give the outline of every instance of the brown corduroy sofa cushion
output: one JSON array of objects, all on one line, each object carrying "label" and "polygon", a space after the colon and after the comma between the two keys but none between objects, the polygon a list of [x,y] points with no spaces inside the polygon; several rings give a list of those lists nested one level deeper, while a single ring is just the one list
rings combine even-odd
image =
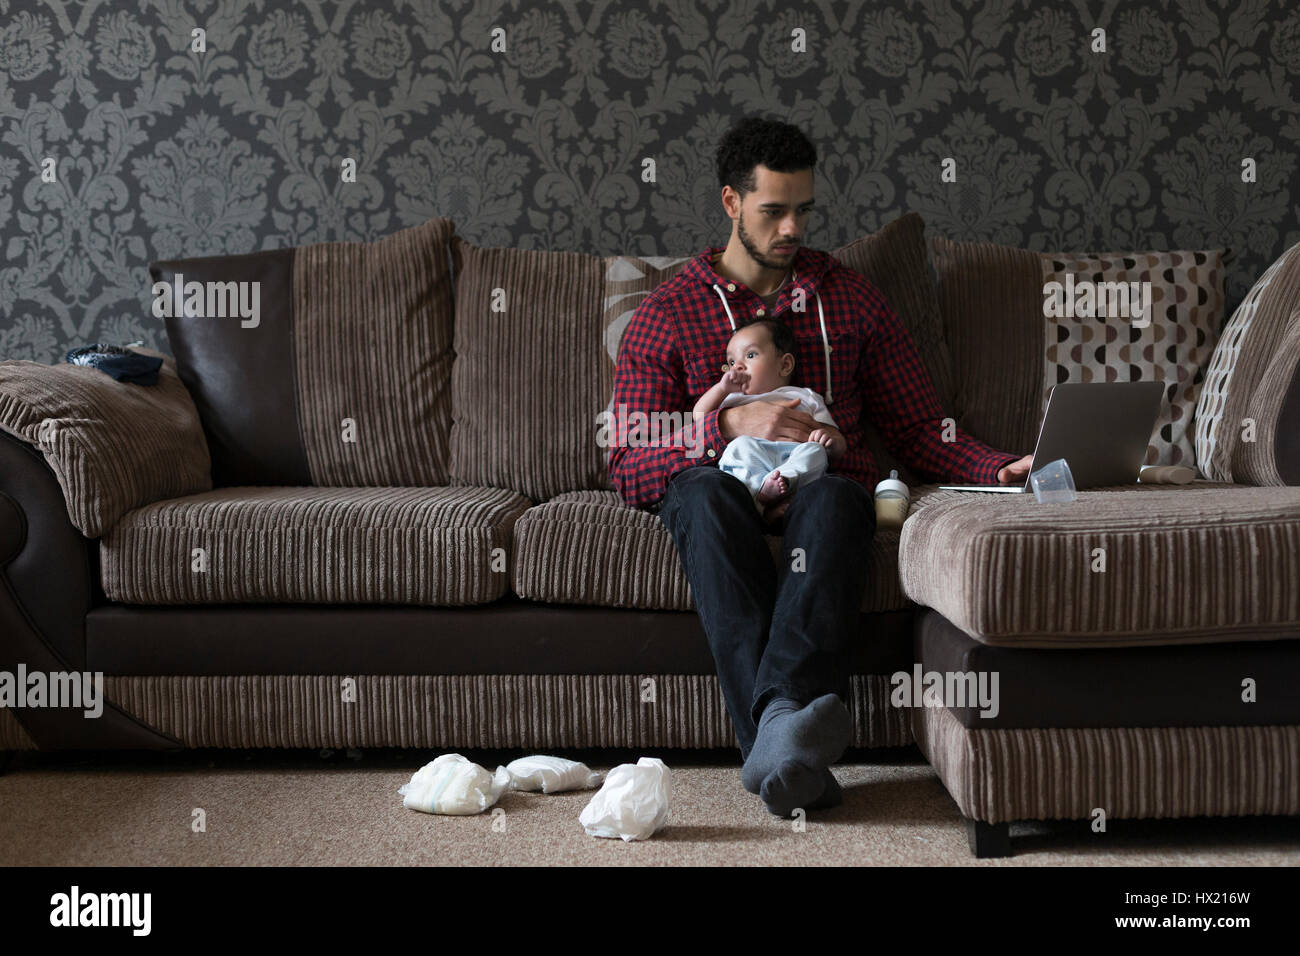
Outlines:
[{"label": "brown corduroy sofa cushion", "polygon": [[166,316],[168,338],[182,377],[193,394],[211,442],[215,485],[432,486],[447,484],[450,430],[453,302],[448,246],[454,227],[451,220],[436,218],[372,242],[334,242],[250,254],[153,263],[151,270],[156,283],[258,283],[261,313],[256,322],[242,323],[238,318],[184,314]]},{"label": "brown corduroy sofa cushion", "polygon": [[500,248],[480,248],[456,236],[451,240],[456,283],[455,362],[452,375],[451,477],[456,483],[511,488],[539,501],[570,491],[611,489],[606,469],[608,450],[598,442],[601,415],[611,402],[614,360],[626,321],[644,296],[680,270],[687,259],[644,259]]},{"label": "brown corduroy sofa cushion", "polygon": [[1080,492],[1077,502],[1039,505],[1032,494],[971,496],[929,504],[905,523],[900,544],[901,588],[914,602],[933,608],[972,637],[987,644],[1023,647],[1070,647],[1142,645],[1291,638],[1300,630],[1300,488],[1262,488],[1199,481],[1187,486],[1135,485]]},{"label": "brown corduroy sofa cushion", "polygon": [[935,282],[930,270],[922,216],[916,213],[908,213],[871,234],[864,236],[832,252],[836,259],[865,276],[880,290],[889,304],[900,317],[917,347],[945,411],[953,405],[951,361],[945,337]]},{"label": "brown corduroy sofa cushion", "polygon": [[[294,261],[295,357],[301,432],[314,485],[323,486],[430,486],[447,484],[451,414],[452,323],[454,316],[448,247],[454,227],[449,219],[434,219],[372,243],[327,243],[298,248]],[[355,424],[355,441],[344,441],[344,420]]]},{"label": "brown corduroy sofa cushion", "polygon": [[119,382],[95,368],[67,364],[50,366],[28,361],[0,361],[0,429],[39,448],[59,481],[72,524],[86,537],[97,538],[109,531],[128,510],[163,499],[211,489],[209,453],[195,406],[179,377],[173,360],[157,352],[138,348],[139,353],[164,358],[157,385],[148,386]]},{"label": "brown corduroy sofa cushion", "polygon": [[[670,533],[655,514],[625,507],[615,492],[591,491],[567,493],[528,510],[514,527],[513,591],[523,598],[551,603],[621,607],[649,610],[694,610],[689,587]],[[899,533],[895,531],[878,531],[870,544],[871,568],[861,605],[863,612],[898,610],[910,606],[899,585],[898,552]],[[940,491],[933,485],[913,490],[912,514],[931,503],[952,499],[957,493]],[[780,558],[781,538],[769,535],[767,540],[775,558]]]},{"label": "brown corduroy sofa cushion", "polygon": [[1300,485],[1300,306],[1290,317],[1289,329],[1255,387],[1246,411],[1246,417],[1254,425],[1253,441],[1237,441],[1233,457],[1233,473],[1241,482],[1257,485]]},{"label": "brown corduroy sofa cushion", "polygon": [[[1225,274],[1221,251],[1078,253],[1041,253],[983,242],[958,242],[936,237],[931,241],[938,278],[940,302],[952,365],[958,425],[996,447],[1033,448],[1052,386],[1066,382],[1163,381],[1165,396],[1144,464],[1193,464],[1196,458],[1192,422],[1202,383],[1223,320]],[[1132,283],[1142,283],[1151,290],[1150,314],[1133,318],[1127,296],[1120,302],[1110,296]],[[1045,291],[1057,288],[1064,314],[1046,315]],[[1085,283],[1094,300],[1082,300]]]},{"label": "brown corduroy sofa cushion", "polygon": [[602,487],[603,460],[595,440],[602,368],[600,341],[603,264],[599,257],[574,253],[478,248],[456,236],[452,245],[456,282],[455,361],[452,373],[453,426],[451,434],[451,477],[456,483],[511,488],[539,501],[566,491]]},{"label": "brown corduroy sofa cushion", "polygon": [[[1300,429],[1300,407],[1291,399],[1298,343],[1295,328],[1300,307],[1300,243],[1288,249],[1266,270],[1239,305],[1222,333],[1212,358],[1196,412],[1196,461],[1203,475],[1214,480],[1266,484],[1297,483],[1295,458],[1300,456],[1294,436]],[[1289,476],[1278,472],[1278,450]]]},{"label": "brown corduroy sofa cushion", "polygon": [[511,530],[529,503],[517,494],[501,489],[461,488],[325,488],[235,487],[156,503],[128,513],[101,543],[101,577],[108,598],[134,604],[243,603],[364,603],[456,606],[489,602],[505,594],[509,583],[508,561]]}]

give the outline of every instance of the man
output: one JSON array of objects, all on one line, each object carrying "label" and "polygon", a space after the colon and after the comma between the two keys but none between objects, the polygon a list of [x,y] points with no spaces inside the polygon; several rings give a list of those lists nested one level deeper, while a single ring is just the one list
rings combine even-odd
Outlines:
[{"label": "man", "polygon": [[[814,147],[795,126],[749,117],[727,133],[716,154],[723,204],[733,224],[727,247],[710,247],[641,303],[624,334],[616,369],[613,407],[629,415],[685,411],[718,380],[728,339],[738,327],[765,317],[784,321],[796,334],[796,383],[822,395],[849,446],[823,477],[796,490],[776,527],[764,523],[743,483],[715,467],[728,442],[743,435],[776,441],[804,442],[818,423],[791,402],[755,402],[710,412],[669,439],[614,448],[609,473],[623,498],[631,507],[655,508],[674,538],[708,640],[744,762],[742,783],[779,816],[840,804],[840,788],[829,769],[851,742],[849,649],[861,636],[859,609],[866,581],[868,544],[876,528],[872,490],[880,475],[862,434],[869,418],[891,453],[925,479],[975,483],[1024,482],[1032,457],[1001,453],[962,433],[944,436],[941,406],[913,341],[875,286],[828,254],[802,246],[813,198]],[[763,534],[783,532],[785,557],[774,564]]]}]

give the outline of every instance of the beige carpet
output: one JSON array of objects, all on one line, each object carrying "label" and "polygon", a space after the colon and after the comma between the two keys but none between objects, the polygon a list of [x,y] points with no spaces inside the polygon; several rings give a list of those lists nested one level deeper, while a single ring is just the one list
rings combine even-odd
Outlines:
[{"label": "beige carpet", "polygon": [[[369,865],[414,864],[531,865],[584,864],[683,865],[1295,865],[1300,847],[1300,818],[1201,819],[1177,821],[1111,821],[1107,834],[1093,834],[1085,821],[1012,825],[1013,858],[978,862],[969,853],[963,820],[937,777],[914,749],[853,752],[834,770],[846,793],[843,807],[810,815],[804,833],[770,815],[741,785],[735,751],[670,751],[645,754],[662,757],[673,771],[673,803],[668,826],[648,842],[630,844],[586,836],[577,819],[591,792],[550,795],[509,793],[502,798],[505,830],[493,831],[491,816],[441,817],[404,810],[396,789],[436,753],[365,751],[356,758],[299,751],[193,751],[176,755],[25,755],[16,770],[0,777],[0,865]],[[565,752],[601,771],[644,754],[625,751]],[[463,751],[491,769],[521,753]],[[195,807],[206,812],[206,833],[190,830]]]}]

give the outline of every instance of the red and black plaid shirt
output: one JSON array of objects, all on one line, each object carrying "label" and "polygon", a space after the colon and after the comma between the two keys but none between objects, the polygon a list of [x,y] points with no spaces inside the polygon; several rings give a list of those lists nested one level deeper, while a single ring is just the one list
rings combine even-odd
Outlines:
[{"label": "red and black plaid shirt", "polygon": [[[754,291],[716,273],[711,262],[723,247],[710,247],[647,297],[636,310],[623,337],[616,368],[613,401],[615,435],[628,433],[619,416],[684,412],[687,420],[697,399],[718,381],[732,329],[719,293],[726,298],[738,327],[761,316],[783,320],[796,334],[796,364],[793,383],[822,394],[849,448],[830,468],[873,489],[880,475],[862,434],[862,417],[867,416],[892,454],[924,480],[995,484],[998,469],[1022,456],[1002,453],[959,431],[943,441],[943,413],[934,387],[910,335],[879,291],[868,280],[827,253],[801,247],[794,261],[794,274],[769,310]],[[618,491],[630,506],[644,508],[657,504],[673,476],[689,467],[714,466],[727,443],[719,431],[716,410],[703,418],[694,442],[659,434],[653,441],[632,441],[612,448],[608,470]],[[829,346],[831,383],[827,382],[818,300],[821,304]],[[801,289],[803,310],[795,309]],[[692,458],[691,446],[704,451]]]}]

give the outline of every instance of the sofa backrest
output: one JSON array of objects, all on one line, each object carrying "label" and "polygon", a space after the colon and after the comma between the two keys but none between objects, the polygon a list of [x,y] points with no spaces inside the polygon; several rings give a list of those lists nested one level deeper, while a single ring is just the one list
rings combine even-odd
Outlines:
[{"label": "sofa backrest", "polygon": [[[376,241],[327,243],[241,255],[158,262],[151,267],[156,293],[171,299],[164,309],[168,340],[181,377],[196,402],[209,444],[214,485],[410,486],[447,484],[453,311],[449,250],[453,223],[437,218]],[[244,293],[243,303],[256,302],[258,315],[235,314],[227,293]]]},{"label": "sofa backrest", "polygon": [[[679,273],[691,257],[597,256],[562,252],[481,248],[457,236],[451,241],[456,280],[455,362],[452,375],[453,419],[450,474],[454,482],[510,488],[539,501],[567,492],[613,489],[606,469],[610,449],[597,442],[601,414],[611,411],[614,369],[621,337],[638,305],[653,290]],[[941,335],[938,304],[928,266],[922,219],[913,213],[832,253],[845,265],[861,272],[879,286],[917,341],[947,407],[947,359]],[[893,466],[907,479],[907,472],[893,460],[868,424],[865,434],[885,474]]]},{"label": "sofa backrest", "polygon": [[957,424],[977,437],[1005,451],[1032,452],[1052,386],[1064,382],[1161,381],[1166,384],[1165,398],[1144,463],[1194,465],[1196,458],[1192,422],[1205,372],[1222,326],[1226,278],[1221,251],[1082,253],[1042,253],[983,242],[957,242],[937,237],[931,240],[946,340],[951,361]]}]

